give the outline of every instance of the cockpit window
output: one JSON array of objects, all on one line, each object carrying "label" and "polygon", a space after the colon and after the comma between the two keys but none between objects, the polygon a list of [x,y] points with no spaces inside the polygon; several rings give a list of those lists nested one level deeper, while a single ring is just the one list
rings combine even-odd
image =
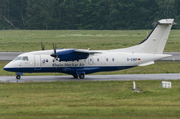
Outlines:
[{"label": "cockpit window", "polygon": [[22,59],[22,60],[27,61],[28,61],[28,57],[26,56],[25,55]]},{"label": "cockpit window", "polygon": [[13,60],[17,61],[15,60],[21,60],[23,58],[21,57],[17,57]]},{"label": "cockpit window", "polygon": [[19,60],[28,61],[28,57],[26,56],[22,56],[24,57],[17,57],[14,59],[15,61]]}]

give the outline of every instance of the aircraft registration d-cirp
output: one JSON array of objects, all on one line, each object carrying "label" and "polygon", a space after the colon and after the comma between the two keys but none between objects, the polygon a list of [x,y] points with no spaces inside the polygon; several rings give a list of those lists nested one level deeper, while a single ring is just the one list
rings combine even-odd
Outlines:
[{"label": "aircraft registration d-cirp", "polygon": [[121,70],[138,66],[144,66],[154,64],[154,61],[171,56],[172,55],[162,54],[167,40],[172,26],[174,23],[174,19],[161,19],[157,24],[148,37],[139,44],[138,45],[126,48],[109,50],[95,50],[89,51],[91,50],[75,49],[58,49],[54,46],[54,50],[46,50],[30,52],[22,54],[18,56],[4,67],[4,70],[14,72],[18,75],[15,78],[20,79],[24,72],[25,73],[50,72],[59,72],[69,74],[76,78],[84,79],[86,73],[87,74],[104,71],[112,71]]}]

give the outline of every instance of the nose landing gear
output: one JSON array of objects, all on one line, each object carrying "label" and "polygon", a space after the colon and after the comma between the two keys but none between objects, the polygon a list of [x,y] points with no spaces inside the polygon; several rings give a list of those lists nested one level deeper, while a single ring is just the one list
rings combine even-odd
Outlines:
[{"label": "nose landing gear", "polygon": [[23,74],[24,73],[17,72],[16,75],[16,79],[21,79],[21,77]]},{"label": "nose landing gear", "polygon": [[16,79],[20,79],[21,77],[22,76],[18,75],[17,74]]}]

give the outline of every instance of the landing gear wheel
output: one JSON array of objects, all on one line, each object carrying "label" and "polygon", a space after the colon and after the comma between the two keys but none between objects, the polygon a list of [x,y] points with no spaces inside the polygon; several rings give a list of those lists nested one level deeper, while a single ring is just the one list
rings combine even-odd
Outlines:
[{"label": "landing gear wheel", "polygon": [[21,77],[22,76],[18,75],[17,74],[16,79],[20,79]]},{"label": "landing gear wheel", "polygon": [[78,75],[76,74],[72,76],[76,79],[78,78]]},{"label": "landing gear wheel", "polygon": [[79,78],[82,79],[86,78],[85,77],[85,76],[82,72],[80,75],[79,73]]}]

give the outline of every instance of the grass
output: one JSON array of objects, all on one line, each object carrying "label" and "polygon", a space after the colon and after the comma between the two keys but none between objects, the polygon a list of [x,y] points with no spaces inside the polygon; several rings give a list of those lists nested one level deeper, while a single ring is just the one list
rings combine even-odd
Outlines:
[{"label": "grass", "polygon": [[[32,51],[41,50],[41,46],[40,42],[42,41],[45,45],[45,49],[52,49],[52,42],[56,43],[58,48],[71,48],[86,49],[91,48],[91,50],[102,50],[115,49],[127,47],[131,46],[136,45],[146,38],[147,36],[150,32],[150,30],[1,30],[0,33],[0,51],[3,52],[27,52]],[[165,48],[166,53],[167,52],[180,52],[179,45],[180,41],[179,38],[180,30],[172,30],[170,34],[169,39]]]},{"label": "grass", "polygon": [[[102,72],[92,74],[94,75],[103,75],[110,74],[108,75],[115,74],[143,74],[160,73],[180,73],[180,62],[171,61],[173,62],[166,61],[163,61],[161,62],[156,62],[155,64],[147,66],[141,67],[136,67],[124,70],[108,72]],[[9,76],[15,75],[15,73],[11,72],[4,71],[3,68],[8,62],[9,61],[0,61],[0,75]],[[29,73],[25,73],[24,75],[28,76],[31,75],[65,75],[67,74],[57,73],[31,73],[33,74]]]},{"label": "grass", "polygon": [[180,117],[180,104],[179,97],[180,99],[179,87],[180,83],[179,80],[171,80],[172,84],[172,89],[165,89],[161,88],[161,81],[154,80],[152,81],[136,81],[137,88],[138,88],[144,92],[138,93],[132,91],[132,81],[113,81],[99,82],[101,81],[93,82],[86,81],[80,82],[45,82],[9,83],[0,83],[0,115],[1,119],[10,118],[16,119],[23,118],[32,119],[37,118],[42,118],[46,119],[53,118],[60,118],[83,119],[85,118],[90,119],[94,118],[95,119],[103,118],[104,119],[114,118],[119,119],[119,118],[148,119],[157,119],[161,118],[168,119],[175,119]]}]

